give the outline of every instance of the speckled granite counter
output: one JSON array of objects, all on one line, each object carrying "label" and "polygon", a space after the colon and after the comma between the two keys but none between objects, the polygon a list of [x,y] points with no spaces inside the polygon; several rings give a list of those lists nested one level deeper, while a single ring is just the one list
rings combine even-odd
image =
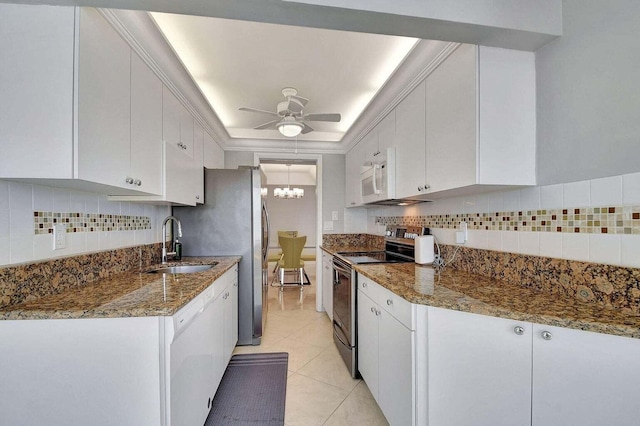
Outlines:
[{"label": "speckled granite counter", "polygon": [[[521,286],[486,276],[449,268],[438,273],[431,267],[419,266],[413,263],[353,265],[355,270],[412,303],[543,324],[637,338],[640,338],[640,316],[594,303],[582,302],[562,294]],[[332,255],[338,252],[379,251],[375,247],[328,244],[320,248]]]},{"label": "speckled granite counter", "polygon": [[169,263],[168,265],[185,264],[216,264],[212,269],[203,272],[187,274],[150,274],[145,272],[165,265],[154,265],[138,270],[133,270],[99,280],[76,289],[70,289],[57,294],[46,296],[33,301],[28,301],[0,308],[0,319],[6,320],[23,319],[101,318],[114,317],[171,316],[241,260],[241,256],[231,256],[227,257],[213,257],[185,258],[180,262]]},{"label": "speckled granite counter", "polygon": [[410,263],[354,265],[355,270],[412,303],[537,323],[630,337],[640,338],[640,316],[628,314],[592,303],[584,303],[558,295],[523,287],[480,275],[447,268],[438,273],[431,267],[425,267]]}]

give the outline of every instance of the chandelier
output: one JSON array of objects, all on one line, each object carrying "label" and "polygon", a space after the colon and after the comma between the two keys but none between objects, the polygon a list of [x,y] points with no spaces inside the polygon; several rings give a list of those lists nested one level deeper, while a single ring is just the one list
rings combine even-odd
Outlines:
[{"label": "chandelier", "polygon": [[291,165],[287,164],[287,188],[274,188],[274,197],[282,199],[291,199],[302,198],[304,195],[304,190],[300,188],[290,188],[290,169]]}]

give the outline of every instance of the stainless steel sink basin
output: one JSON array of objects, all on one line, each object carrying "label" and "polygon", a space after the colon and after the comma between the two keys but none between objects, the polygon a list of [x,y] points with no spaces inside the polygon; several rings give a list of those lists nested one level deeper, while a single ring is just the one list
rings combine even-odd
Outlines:
[{"label": "stainless steel sink basin", "polygon": [[214,267],[216,265],[179,265],[177,266],[169,266],[147,271],[147,273],[157,273],[180,274],[184,274],[201,272],[206,271]]}]

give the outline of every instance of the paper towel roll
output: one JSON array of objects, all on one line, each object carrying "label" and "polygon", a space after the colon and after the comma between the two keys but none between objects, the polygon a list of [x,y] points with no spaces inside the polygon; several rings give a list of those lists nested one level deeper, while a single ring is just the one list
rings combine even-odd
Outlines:
[{"label": "paper towel roll", "polygon": [[434,237],[430,235],[416,237],[415,242],[415,263],[422,264],[432,264],[434,260]]}]

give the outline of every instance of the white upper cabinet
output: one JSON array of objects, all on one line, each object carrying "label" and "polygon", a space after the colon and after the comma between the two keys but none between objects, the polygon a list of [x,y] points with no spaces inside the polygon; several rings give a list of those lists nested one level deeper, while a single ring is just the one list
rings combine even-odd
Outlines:
[{"label": "white upper cabinet", "polygon": [[38,178],[69,179],[74,177],[74,127],[74,33],[75,15],[74,8],[9,4],[1,4],[0,9],[0,50],[2,54],[2,65],[0,71],[0,178]]},{"label": "white upper cabinet", "polygon": [[345,163],[346,170],[345,173],[345,207],[353,207],[360,206],[363,204],[360,180],[360,175],[364,161],[364,149],[362,143],[358,143],[346,154]]},{"label": "white upper cabinet", "polygon": [[386,116],[381,120],[376,127],[378,134],[378,152],[386,152],[387,148],[393,147],[395,143],[396,121],[395,110],[393,110]]},{"label": "white upper cabinet", "polygon": [[130,47],[95,9],[85,8],[1,5],[3,20],[2,28],[7,34],[0,39],[0,48],[14,66],[0,69],[0,87],[7,113],[2,115],[1,135],[4,157],[0,160],[1,178],[40,179],[49,184],[82,188],[109,194],[156,194],[160,191],[161,152],[161,119],[158,115],[158,103],[161,95],[159,81],[149,77],[150,70],[143,70]]},{"label": "white upper cabinet", "polygon": [[80,18],[78,80],[78,179],[109,185],[121,186],[130,185],[126,181],[129,172],[130,160],[130,139],[131,117],[130,99],[131,81],[131,49],[95,9],[81,9]]},{"label": "white upper cabinet", "polygon": [[422,82],[398,104],[395,110],[395,139],[397,163],[396,168],[396,198],[403,198],[422,193],[426,181],[425,170],[425,82]]},{"label": "white upper cabinet", "polygon": [[449,196],[491,190],[503,186],[535,185],[535,66],[533,53],[463,44],[458,47],[441,63],[395,108],[396,118],[395,142],[397,147],[396,198],[412,197],[422,199],[433,199]]},{"label": "white upper cabinet", "polygon": [[139,185],[147,192],[155,194],[162,194],[162,155],[163,151],[162,136],[162,94],[163,86],[161,81],[141,59],[136,53],[132,52],[131,57],[131,164],[128,176],[134,179],[134,183]]},{"label": "white upper cabinet", "polygon": [[193,137],[194,143],[194,178],[193,176],[194,184],[194,195],[196,204],[204,204],[204,150],[204,130],[194,119],[194,133]]},{"label": "white upper cabinet", "polygon": [[203,153],[203,163],[205,168],[218,169],[224,169],[224,151],[206,131],[204,132]]}]

